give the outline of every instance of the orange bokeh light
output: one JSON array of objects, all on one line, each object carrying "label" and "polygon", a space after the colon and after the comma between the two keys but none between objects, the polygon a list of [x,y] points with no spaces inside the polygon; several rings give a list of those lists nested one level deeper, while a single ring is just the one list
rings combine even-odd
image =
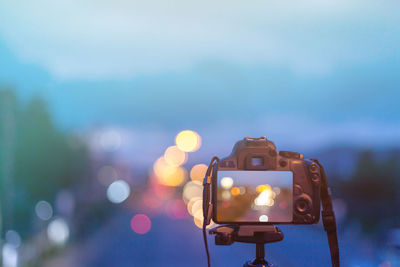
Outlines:
[{"label": "orange bokeh light", "polygon": [[231,190],[231,194],[234,196],[236,196],[240,194],[240,190],[239,187],[233,187]]},{"label": "orange bokeh light", "polygon": [[203,181],[203,177],[204,179],[208,166],[204,164],[198,164],[194,166],[193,166],[190,172],[190,178],[194,181],[204,182]]}]

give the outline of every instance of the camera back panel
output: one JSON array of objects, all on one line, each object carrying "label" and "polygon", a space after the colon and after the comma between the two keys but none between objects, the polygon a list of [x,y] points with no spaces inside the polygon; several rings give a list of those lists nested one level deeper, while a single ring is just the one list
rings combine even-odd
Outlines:
[{"label": "camera back panel", "polygon": [[318,165],[310,160],[304,159],[299,153],[283,151],[277,152],[275,145],[264,137],[258,138],[247,138],[236,143],[230,156],[220,160],[213,172],[212,186],[213,220],[221,224],[313,224],[319,222],[320,206],[320,171]]}]

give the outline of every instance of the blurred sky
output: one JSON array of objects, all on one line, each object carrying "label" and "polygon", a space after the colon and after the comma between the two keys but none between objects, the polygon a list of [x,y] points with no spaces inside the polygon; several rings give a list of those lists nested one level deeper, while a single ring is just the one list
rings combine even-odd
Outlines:
[{"label": "blurred sky", "polygon": [[[18,1],[0,0],[0,83],[15,87],[23,101],[37,94],[46,98],[59,125],[64,128],[83,130],[99,125],[116,125],[134,130],[140,137],[157,138],[161,132],[175,134],[179,130],[190,128],[226,147],[246,135],[260,136],[265,135],[273,140],[279,139],[287,147],[303,148],[341,143],[364,145],[392,146],[397,144],[400,137],[400,32],[399,1],[354,0],[264,1],[164,1],[156,0],[140,1],[122,0]],[[164,140],[173,140],[167,135]]]}]

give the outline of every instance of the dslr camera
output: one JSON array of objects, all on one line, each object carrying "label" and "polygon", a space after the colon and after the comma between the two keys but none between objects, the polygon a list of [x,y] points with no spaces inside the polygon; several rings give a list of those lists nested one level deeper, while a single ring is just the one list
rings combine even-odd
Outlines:
[{"label": "dslr camera", "polygon": [[236,143],[230,156],[219,160],[217,168],[213,168],[212,179],[212,219],[219,224],[314,224],[319,221],[320,213],[320,168],[316,163],[303,157],[300,153],[285,151],[278,152],[273,142],[264,137],[258,138],[251,138],[247,137]]},{"label": "dslr camera", "polygon": [[330,249],[332,266],[339,267],[339,250],[335,217],[325,171],[323,167],[317,159],[304,159],[304,156],[296,152],[282,151],[278,152],[273,142],[264,137],[256,138],[247,137],[236,143],[230,156],[221,159],[214,157],[211,161],[206,173],[203,184],[203,235],[207,254],[208,266],[210,266],[210,260],[206,235],[206,227],[212,220],[220,225],[210,230],[210,234],[215,234],[215,245],[230,245],[234,242],[256,243],[256,259],[245,264],[244,266],[271,266],[264,258],[264,244],[283,240],[283,234],[275,224],[315,224],[319,221],[321,213],[324,227],[327,234]]}]

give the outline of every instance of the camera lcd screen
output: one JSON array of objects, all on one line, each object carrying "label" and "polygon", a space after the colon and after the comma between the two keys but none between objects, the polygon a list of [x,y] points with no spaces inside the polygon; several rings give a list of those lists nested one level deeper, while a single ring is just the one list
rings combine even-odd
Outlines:
[{"label": "camera lcd screen", "polygon": [[254,222],[285,223],[292,222],[293,188],[293,173],[290,171],[218,171],[217,187],[216,198],[217,196],[216,218],[219,223],[237,222]]}]

